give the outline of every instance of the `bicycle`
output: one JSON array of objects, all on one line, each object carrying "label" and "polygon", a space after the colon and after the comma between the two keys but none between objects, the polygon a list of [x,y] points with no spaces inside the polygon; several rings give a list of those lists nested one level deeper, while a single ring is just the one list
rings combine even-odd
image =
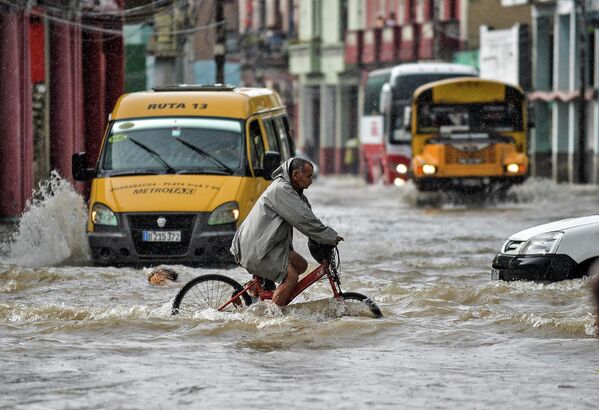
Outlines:
[{"label": "bicycle", "polygon": [[[178,292],[173,302],[171,314],[176,315],[183,311],[194,311],[210,308],[220,311],[235,311],[252,305],[256,300],[248,293],[251,289],[258,292],[258,301],[271,300],[274,292],[275,286],[274,282],[255,276],[243,286],[230,277],[219,274],[207,274],[196,277],[185,284]],[[312,285],[324,277],[328,279],[334,298],[352,303],[350,311],[354,311],[358,306],[365,307],[373,317],[378,318],[383,316],[381,311],[372,299],[362,294],[354,292],[342,292],[339,271],[339,253],[336,247],[332,247],[326,258],[322,259],[318,267],[300,279],[290,298],[290,302]]]}]

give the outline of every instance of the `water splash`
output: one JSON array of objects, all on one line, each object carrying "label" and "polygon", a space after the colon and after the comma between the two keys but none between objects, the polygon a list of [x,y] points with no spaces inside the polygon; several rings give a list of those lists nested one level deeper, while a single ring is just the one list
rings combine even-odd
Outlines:
[{"label": "water splash", "polygon": [[90,254],[86,237],[85,227],[87,214],[84,198],[74,188],[71,183],[60,176],[57,171],[52,171],[50,177],[41,183],[28,202],[25,210],[21,216],[16,231],[5,245],[2,253],[6,256],[0,259],[0,263],[29,267],[37,267],[67,263],[81,263],[89,260]]}]

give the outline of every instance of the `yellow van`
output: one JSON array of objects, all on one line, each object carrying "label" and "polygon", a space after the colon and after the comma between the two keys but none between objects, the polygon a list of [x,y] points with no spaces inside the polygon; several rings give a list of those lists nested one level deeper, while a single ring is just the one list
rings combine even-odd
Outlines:
[{"label": "yellow van", "polygon": [[213,261],[230,262],[229,248],[235,231],[270,182],[270,174],[283,161],[295,154],[287,113],[278,95],[267,89],[180,85],[155,88],[151,91],[126,94],[120,97],[112,112],[95,169],[86,169],[86,153],[78,153],[73,156],[73,176],[77,181],[91,180],[87,233],[93,260],[98,265],[151,265],[166,263],[194,265]]}]

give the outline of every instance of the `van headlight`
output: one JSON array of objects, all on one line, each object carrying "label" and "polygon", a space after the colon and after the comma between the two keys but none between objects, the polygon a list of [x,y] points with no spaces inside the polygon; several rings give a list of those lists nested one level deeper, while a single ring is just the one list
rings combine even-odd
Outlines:
[{"label": "van headlight", "polygon": [[237,202],[228,202],[221,205],[214,210],[210,215],[208,219],[208,225],[217,225],[229,223],[233,223],[237,221],[239,217],[239,207]]},{"label": "van headlight", "polygon": [[96,225],[118,226],[118,220],[116,216],[110,208],[100,203],[94,203],[91,213],[92,222]]},{"label": "van headlight", "polygon": [[541,234],[533,237],[527,241],[521,249],[520,254],[524,255],[547,254],[552,254],[556,252],[563,237],[564,233],[560,231],[550,232]]}]

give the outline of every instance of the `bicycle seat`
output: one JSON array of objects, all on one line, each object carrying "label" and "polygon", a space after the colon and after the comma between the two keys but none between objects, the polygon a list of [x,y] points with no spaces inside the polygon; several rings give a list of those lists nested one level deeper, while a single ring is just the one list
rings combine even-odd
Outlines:
[{"label": "bicycle seat", "polygon": [[272,291],[276,290],[276,283],[268,279],[264,278],[254,275],[254,278],[259,280],[260,282],[260,286],[261,286],[263,290]]}]

